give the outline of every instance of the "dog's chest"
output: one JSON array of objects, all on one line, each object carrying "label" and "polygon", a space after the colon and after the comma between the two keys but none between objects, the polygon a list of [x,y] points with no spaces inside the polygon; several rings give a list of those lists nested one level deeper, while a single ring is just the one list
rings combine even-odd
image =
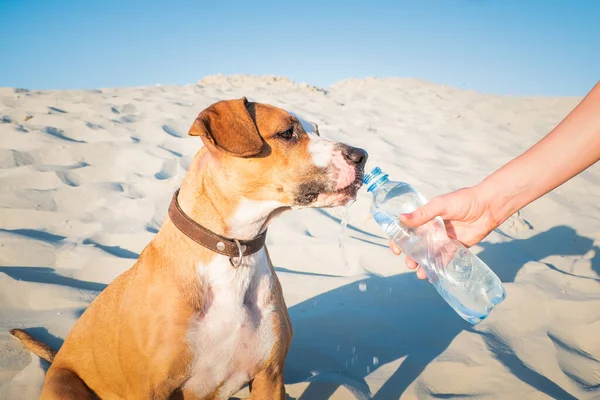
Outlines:
[{"label": "dog's chest", "polygon": [[206,303],[203,311],[192,321],[187,337],[195,357],[191,371],[191,375],[186,387],[194,392],[201,398],[217,391],[217,398],[228,398],[244,384],[253,378],[261,364],[268,359],[276,340],[274,327],[275,323],[275,307],[272,296],[274,279],[264,249],[244,259],[244,263],[239,268],[233,268],[227,257],[218,256],[207,266],[198,265],[198,272],[203,283]]}]

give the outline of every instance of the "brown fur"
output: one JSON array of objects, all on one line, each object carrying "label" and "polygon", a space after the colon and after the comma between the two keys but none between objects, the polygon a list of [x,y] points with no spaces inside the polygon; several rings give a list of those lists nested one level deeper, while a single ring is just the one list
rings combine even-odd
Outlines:
[{"label": "brown fur", "polygon": [[[202,314],[207,294],[196,270],[197,264],[208,265],[216,255],[182,234],[167,217],[158,233],[142,252],[136,263],[112,282],[91,304],[74,326],[57,354],[22,330],[10,331],[32,351],[52,363],[47,373],[41,399],[119,398],[136,399],[195,399],[195,395],[185,388],[193,357],[186,337],[191,319]],[[298,121],[285,111],[271,106],[248,102],[244,99],[217,103],[203,111],[190,129],[190,135],[201,135],[205,145],[196,155],[181,186],[179,201],[184,212],[210,230],[224,235],[228,233],[227,221],[238,207],[241,196],[254,200],[276,200],[292,206],[295,192],[300,184],[310,179],[324,178],[324,173],[309,162],[308,140]],[[292,328],[280,285],[267,253],[268,263],[274,278],[273,302],[278,305],[274,328],[276,341],[266,362],[258,367],[258,371],[251,383],[251,399],[284,399],[283,367],[292,336]],[[300,134],[293,145],[274,138],[278,133],[294,125]],[[269,219],[282,211],[277,209]],[[207,400],[217,395],[215,391]]]},{"label": "brown fur", "polygon": [[27,332],[23,330],[19,329],[11,329],[9,332],[10,334],[21,341],[28,349],[41,358],[51,363],[53,361],[56,354],[56,351],[52,349],[47,345],[39,341],[32,336]]},{"label": "brown fur", "polygon": [[219,102],[208,108],[201,113],[195,121],[189,132],[189,135],[200,136],[220,150],[228,154],[238,157],[249,157],[254,156],[261,152],[263,145],[263,141],[257,130],[256,126],[249,113],[247,107],[248,103],[245,97],[239,100],[223,101]]}]

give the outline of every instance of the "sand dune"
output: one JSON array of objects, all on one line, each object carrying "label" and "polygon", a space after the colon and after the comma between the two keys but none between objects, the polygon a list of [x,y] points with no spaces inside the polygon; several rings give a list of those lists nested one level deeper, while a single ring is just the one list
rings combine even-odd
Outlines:
[{"label": "sand dune", "polygon": [[[0,87],[0,361],[0,399],[31,399],[37,397],[47,366],[6,333],[10,327],[24,327],[57,348],[83,310],[110,281],[130,266],[159,228],[171,199],[201,141],[186,134],[198,111],[218,100],[243,97],[293,110],[318,123],[321,135],[368,149],[371,167],[379,164],[393,179],[410,181],[429,197],[475,183],[541,138],[574,107],[579,98],[526,98],[483,94],[411,79],[350,79],[324,89],[278,77],[208,76],[196,84],[92,90],[39,91]],[[286,214],[273,224],[268,241],[296,332],[285,369],[289,399],[415,398],[550,399],[599,399],[600,393],[600,167],[595,166],[520,212],[473,250],[495,270],[505,284],[509,296],[486,321],[473,328],[457,316],[428,283],[419,281],[404,268],[403,259],[392,255],[368,211],[370,196],[363,190],[352,208],[342,248],[338,246],[343,209],[305,210]]]}]

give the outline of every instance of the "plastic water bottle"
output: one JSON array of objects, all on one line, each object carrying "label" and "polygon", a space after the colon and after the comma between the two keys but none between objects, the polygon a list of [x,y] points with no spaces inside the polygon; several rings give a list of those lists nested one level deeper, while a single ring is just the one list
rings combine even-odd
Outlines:
[{"label": "plastic water bottle", "polygon": [[488,316],[493,307],[504,300],[506,293],[501,281],[487,265],[459,242],[448,237],[442,220],[439,216],[417,228],[408,227],[399,221],[399,215],[413,211],[428,201],[408,183],[390,181],[385,173],[377,166],[363,178],[363,182],[373,197],[371,212],[375,220],[392,240],[409,256],[419,263],[426,273],[429,280],[448,304],[463,318],[471,324],[477,324]]}]

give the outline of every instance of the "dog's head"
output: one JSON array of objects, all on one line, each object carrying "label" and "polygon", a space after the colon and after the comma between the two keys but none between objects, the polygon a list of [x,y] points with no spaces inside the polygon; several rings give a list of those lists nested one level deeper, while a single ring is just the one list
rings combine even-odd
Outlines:
[{"label": "dog's head", "polygon": [[317,126],[292,113],[269,105],[250,102],[245,98],[214,103],[201,112],[191,128],[189,134],[201,137],[209,154],[215,181],[221,186],[227,186],[247,199],[276,201],[289,207],[323,207],[343,205],[354,199],[362,183],[363,169],[368,155],[364,150],[320,138]]}]

